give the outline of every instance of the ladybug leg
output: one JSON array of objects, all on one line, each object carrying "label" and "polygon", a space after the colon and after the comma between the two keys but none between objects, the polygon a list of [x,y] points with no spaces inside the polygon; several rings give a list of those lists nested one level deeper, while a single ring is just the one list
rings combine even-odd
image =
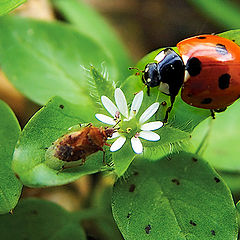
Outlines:
[{"label": "ladybug leg", "polygon": [[175,99],[175,96],[171,96],[170,99],[171,103],[170,107],[168,107],[167,111],[166,109],[165,117],[163,121],[163,123],[167,123],[169,114],[171,111],[172,110]]},{"label": "ladybug leg", "polygon": [[147,95],[150,96],[150,88],[147,84]]},{"label": "ladybug leg", "polygon": [[210,109],[212,119],[215,119],[215,111],[212,109]]},{"label": "ladybug leg", "polygon": [[219,112],[224,112],[227,108],[227,107],[219,109],[214,109],[214,112],[221,113]]}]

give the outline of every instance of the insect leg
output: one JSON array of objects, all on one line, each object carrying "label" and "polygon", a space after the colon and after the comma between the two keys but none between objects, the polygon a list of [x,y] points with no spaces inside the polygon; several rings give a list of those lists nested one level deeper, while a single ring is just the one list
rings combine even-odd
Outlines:
[{"label": "insect leg", "polygon": [[175,96],[171,96],[170,99],[171,103],[170,107],[168,107],[167,111],[166,109],[165,117],[163,121],[163,123],[167,123],[169,114],[171,111],[172,110],[175,99]]}]

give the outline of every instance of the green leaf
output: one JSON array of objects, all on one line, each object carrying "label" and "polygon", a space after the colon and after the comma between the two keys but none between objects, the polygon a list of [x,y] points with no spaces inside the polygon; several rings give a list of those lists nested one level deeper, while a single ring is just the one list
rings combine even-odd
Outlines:
[{"label": "green leaf", "polygon": [[0,61],[2,69],[10,80],[19,91],[32,100],[42,105],[53,96],[59,96],[73,103],[91,103],[88,87],[89,88],[87,80],[89,73],[85,68],[89,69],[91,64],[101,70],[103,62],[105,64],[112,79],[116,79],[118,69],[111,56],[97,43],[89,37],[81,33],[71,26],[58,23],[50,23],[28,19],[7,16],[0,19]]},{"label": "green leaf", "polygon": [[93,9],[83,1],[71,0],[66,1],[64,0],[52,0],[54,5],[64,16],[68,21],[76,26],[80,31],[94,39],[112,56],[119,69],[119,77],[118,79],[121,83],[129,74],[128,67],[133,65],[132,64],[128,55],[125,48],[119,39],[119,38],[115,33],[112,27]]},{"label": "green leaf", "polygon": [[[114,94],[114,91],[116,87],[116,85],[114,81],[107,78],[107,76],[103,76],[94,66],[91,66],[90,71],[92,77],[89,81],[89,87],[90,97],[91,97],[93,102],[98,103],[100,102],[101,98],[101,96],[108,95],[110,92],[111,98]],[[99,109],[99,106],[98,107]]]},{"label": "green leaf", "polygon": [[238,28],[240,27],[240,5],[235,3],[231,1],[219,0],[213,0],[209,1],[201,0],[188,0],[191,4],[204,13],[205,16],[207,16],[215,21],[215,23],[222,27],[223,26],[229,29]]},{"label": "green leaf", "polygon": [[[240,128],[239,129],[240,114],[239,110],[240,104],[239,100],[232,105],[224,112],[216,114],[216,119],[210,121],[210,123],[207,121],[202,122],[198,128],[194,131],[192,139],[195,144],[195,147],[199,145],[202,139],[201,133],[206,133],[207,135],[208,133],[206,142],[201,151],[203,156],[216,168],[219,170],[236,172],[240,170],[239,153],[239,142]],[[208,128],[210,130],[207,134]]]},{"label": "green leaf", "polygon": [[182,152],[161,159],[157,162],[152,163],[145,159],[141,159],[133,164],[129,172],[129,177],[124,181],[118,180],[114,187],[112,208],[115,220],[121,232],[126,240],[139,239],[171,239],[175,240],[186,239],[220,239],[228,240],[237,239],[237,231],[238,231],[236,210],[229,190],[221,178],[207,163],[197,156],[189,153]]},{"label": "green leaf", "polygon": [[0,101],[0,114],[1,118],[0,125],[0,177],[1,181],[0,182],[0,213],[7,213],[15,207],[17,203],[21,193],[22,185],[15,176],[12,170],[11,165],[12,161],[13,153],[20,131],[20,127],[16,118],[14,114],[8,106],[4,102]]},{"label": "green leaf", "polygon": [[228,31],[218,34],[220,36],[231,40],[235,42],[236,44],[240,45],[240,30],[231,30],[229,31]]},{"label": "green leaf", "polygon": [[25,0],[1,0],[0,3],[0,16],[4,15],[8,13],[19,6],[25,2],[27,1]]},{"label": "green leaf", "polygon": [[71,214],[59,206],[53,203],[46,201],[34,199],[28,199],[20,202],[14,211],[13,215],[8,214],[0,216],[0,227],[1,235],[2,239],[16,239],[21,240],[30,239],[39,240],[46,239],[53,240],[57,239],[66,240],[68,239],[77,240],[77,239],[86,240],[85,234],[79,222],[75,221]]},{"label": "green leaf", "polygon": [[103,163],[103,153],[99,151],[99,152],[88,157],[86,163],[82,166],[74,167],[60,171],[61,167],[66,163],[46,154],[46,148],[49,148],[53,142],[68,132],[69,127],[82,123],[87,123],[96,121],[94,119],[92,109],[86,105],[85,108],[74,105],[58,97],[53,99],[34,116],[25,127],[20,137],[14,153],[13,166],[14,171],[17,173],[24,185],[36,187],[62,185],[75,180],[84,175],[94,173],[102,170],[106,170],[106,167]]}]

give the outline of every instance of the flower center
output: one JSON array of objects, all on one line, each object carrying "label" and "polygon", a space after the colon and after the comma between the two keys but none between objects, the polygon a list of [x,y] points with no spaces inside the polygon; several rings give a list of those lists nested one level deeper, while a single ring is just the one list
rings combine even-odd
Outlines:
[{"label": "flower center", "polygon": [[138,123],[137,119],[134,116],[133,118],[127,121],[125,120],[126,121],[121,121],[120,126],[119,133],[123,135],[128,138],[130,138],[134,136],[135,136],[135,135],[138,131],[139,130]]}]

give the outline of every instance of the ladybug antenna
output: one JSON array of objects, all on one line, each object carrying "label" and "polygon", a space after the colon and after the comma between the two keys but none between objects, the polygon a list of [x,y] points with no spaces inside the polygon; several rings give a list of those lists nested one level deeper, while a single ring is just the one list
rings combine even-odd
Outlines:
[{"label": "ladybug antenna", "polygon": [[137,70],[138,72],[142,72],[143,73],[145,71],[138,69],[140,68],[134,67],[130,67],[127,69],[132,70]]}]

